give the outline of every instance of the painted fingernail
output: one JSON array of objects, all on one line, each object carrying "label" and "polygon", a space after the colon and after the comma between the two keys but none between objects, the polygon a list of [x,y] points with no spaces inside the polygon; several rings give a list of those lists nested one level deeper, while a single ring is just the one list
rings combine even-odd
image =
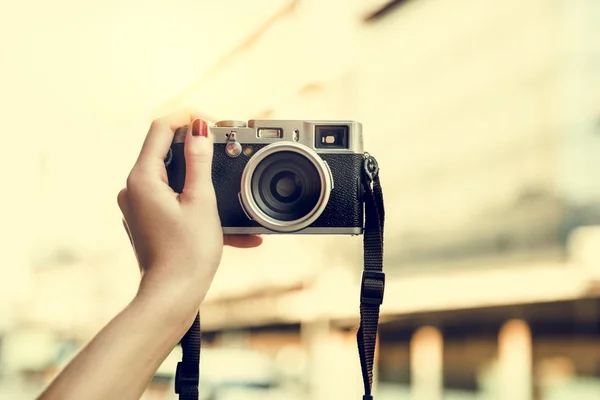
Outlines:
[{"label": "painted fingernail", "polygon": [[204,120],[199,119],[195,119],[192,123],[192,135],[195,136],[200,136],[207,137],[207,125]]}]

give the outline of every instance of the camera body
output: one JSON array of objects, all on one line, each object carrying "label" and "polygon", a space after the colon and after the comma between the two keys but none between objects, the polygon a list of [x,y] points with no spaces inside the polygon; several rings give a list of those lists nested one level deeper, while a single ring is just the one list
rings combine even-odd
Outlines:
[{"label": "camera body", "polygon": [[[352,121],[267,120],[251,120],[247,122],[239,121],[219,121],[208,129],[214,144],[212,175],[220,218],[224,234],[324,234],[355,235],[362,234],[364,215],[363,204],[364,158],[362,124]],[[170,186],[177,192],[181,194],[185,179],[184,141],[188,127],[182,127],[175,133],[172,145],[165,161]]]}]

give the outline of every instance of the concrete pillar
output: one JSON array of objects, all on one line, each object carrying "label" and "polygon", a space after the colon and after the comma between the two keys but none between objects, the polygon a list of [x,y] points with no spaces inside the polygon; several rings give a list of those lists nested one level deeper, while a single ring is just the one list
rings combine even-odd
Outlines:
[{"label": "concrete pillar", "polygon": [[416,331],[410,343],[411,367],[411,400],[443,400],[443,338],[441,332],[434,327],[423,327]]},{"label": "concrete pillar", "polygon": [[301,328],[302,340],[309,356],[307,375],[308,391],[307,399],[314,400],[348,399],[361,398],[362,392],[362,380],[360,372],[360,364],[353,332],[347,333],[333,329],[328,320],[319,320],[303,323]]},{"label": "concrete pillar", "polygon": [[533,400],[533,392],[532,385],[533,381],[532,366],[532,342],[531,333],[526,322],[521,320],[510,320],[501,329],[499,335],[498,352],[499,382],[500,400]]}]

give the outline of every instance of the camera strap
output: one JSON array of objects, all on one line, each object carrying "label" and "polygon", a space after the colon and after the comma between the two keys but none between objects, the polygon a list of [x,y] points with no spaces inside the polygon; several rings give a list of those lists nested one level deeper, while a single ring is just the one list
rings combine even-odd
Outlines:
[{"label": "camera strap", "polygon": [[379,321],[380,307],[383,301],[385,284],[385,275],[383,271],[383,261],[384,223],[385,215],[383,194],[379,178],[379,169],[376,159],[367,153],[365,153],[363,168],[365,197],[365,223],[363,236],[364,266],[361,282],[360,305],[360,323],[357,335],[357,341],[365,394],[362,400],[373,400],[372,391],[374,359]]},{"label": "camera strap", "polygon": [[179,400],[198,400],[199,396],[198,388],[199,384],[200,353],[201,341],[200,316],[198,312],[192,325],[183,337],[180,343],[182,350],[182,360],[177,365],[175,380],[175,393],[179,395]]},{"label": "camera strap", "polygon": [[[361,281],[360,306],[360,324],[357,334],[357,341],[365,394],[362,400],[373,400],[372,391],[374,359],[376,344],[380,310],[384,295],[385,279],[383,267],[384,208],[383,195],[379,178],[379,169],[376,158],[365,152],[363,166],[363,178],[365,213],[365,220],[363,238],[364,262],[364,268]],[[198,388],[199,380],[201,336],[199,312],[192,325],[180,342],[183,354],[182,359],[177,365],[175,380],[175,393],[179,394],[179,400],[198,400],[199,396]]]}]

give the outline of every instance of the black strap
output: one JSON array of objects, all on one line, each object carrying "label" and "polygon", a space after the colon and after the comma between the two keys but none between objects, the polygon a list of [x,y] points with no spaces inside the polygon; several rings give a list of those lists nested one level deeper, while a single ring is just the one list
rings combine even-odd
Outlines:
[{"label": "black strap", "polygon": [[[379,179],[379,167],[374,157],[365,153],[363,168],[363,180],[365,192],[365,222],[363,239],[364,243],[364,269],[361,284],[360,307],[360,327],[357,334],[357,340],[365,393],[362,400],[373,400],[372,392],[373,368],[380,309],[383,300],[385,283],[385,275],[383,271],[384,204],[382,191]],[[201,339],[200,318],[198,313],[193,324],[181,340],[181,345],[183,354],[182,361],[178,363],[175,379],[175,391],[179,396],[179,400],[198,400],[199,368]]]},{"label": "black strap", "polygon": [[357,340],[365,394],[362,400],[373,400],[372,391],[374,359],[379,319],[380,307],[383,301],[385,284],[385,275],[383,271],[383,245],[385,212],[384,208],[383,195],[379,179],[379,167],[374,157],[365,154],[364,168],[365,180],[365,225],[363,238],[364,256],[364,268],[361,283],[360,308],[360,325],[357,335]]},{"label": "black strap", "polygon": [[175,378],[175,393],[179,394],[179,400],[198,400],[199,396],[198,388],[199,380],[201,334],[200,323],[200,317],[198,312],[192,325],[184,336],[181,341],[182,355],[182,361],[178,362]]}]

